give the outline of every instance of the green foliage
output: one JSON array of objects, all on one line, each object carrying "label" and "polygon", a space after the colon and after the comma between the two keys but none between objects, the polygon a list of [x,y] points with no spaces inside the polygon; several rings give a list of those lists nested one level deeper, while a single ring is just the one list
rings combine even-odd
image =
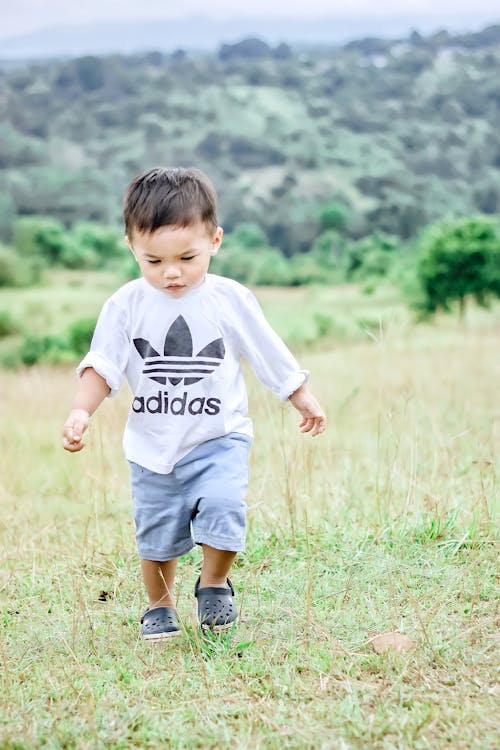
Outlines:
[{"label": "green foliage", "polygon": [[84,91],[95,91],[103,86],[105,78],[105,66],[102,59],[94,56],[85,56],[74,61],[74,67],[77,78],[81,86]]},{"label": "green foliage", "polygon": [[210,270],[215,273],[231,278],[242,283],[247,283],[253,273],[255,251],[246,250],[226,240],[218,254],[212,260]]},{"label": "green foliage", "polygon": [[346,228],[349,220],[349,211],[346,206],[338,203],[333,203],[322,207],[318,213],[318,217],[320,225],[323,231],[330,230],[335,230],[341,232]]},{"label": "green foliage", "polygon": [[[228,230],[243,222],[261,225],[270,245],[287,256],[307,252],[319,234],[332,229],[355,241],[378,230],[406,239],[415,238],[426,224],[451,216],[497,212],[500,204],[500,114],[497,75],[500,59],[498,35],[487,30],[454,38],[445,32],[427,37],[414,34],[405,41],[369,39],[330,49],[291,50],[284,45],[274,49],[257,39],[226,46],[219,54],[192,54],[89,57],[3,66],[2,93],[8,103],[0,130],[0,196],[0,231],[0,238],[10,243],[14,216],[52,215],[67,228],[80,219],[105,225],[119,225],[122,190],[130,178],[153,163],[197,164],[212,176],[220,194],[221,215]],[[64,252],[67,265],[91,267],[96,258],[70,249]]]},{"label": "green foliage", "polygon": [[125,280],[132,280],[137,278],[140,276],[140,272],[138,264],[133,255],[130,252],[122,265],[122,275]]},{"label": "green foliage", "polygon": [[325,231],[317,237],[311,248],[310,257],[314,259],[317,264],[323,269],[339,271],[341,260],[345,251],[345,242],[342,240],[337,231],[331,229]]},{"label": "green foliage", "polygon": [[290,268],[290,285],[297,286],[318,283],[329,283],[331,278],[327,270],[320,265],[315,258],[308,254],[300,254],[292,257],[289,262]]},{"label": "green foliage", "polygon": [[290,272],[288,262],[280,252],[272,248],[264,247],[257,249],[244,248],[231,243],[224,247],[211,263],[211,272],[223,275],[245,284],[254,285],[278,285],[285,286],[290,283]]},{"label": "green foliage", "polygon": [[66,231],[62,223],[54,219],[41,216],[22,218],[17,220],[14,226],[14,235],[13,244],[16,252],[20,258],[32,257],[36,256],[48,265],[53,265],[60,261],[67,243]]},{"label": "green foliage", "polygon": [[290,283],[290,276],[289,265],[283,255],[277,250],[269,248],[256,251],[253,257],[252,270],[247,282],[252,285],[270,285],[285,286]]},{"label": "green foliage", "polygon": [[381,278],[387,276],[393,264],[398,245],[396,238],[377,231],[372,235],[348,246],[343,260],[346,280],[361,281],[368,279]]},{"label": "green foliage", "polygon": [[[30,366],[40,363],[56,364],[74,362],[81,358],[89,349],[96,321],[96,317],[75,320],[62,333],[52,334],[39,334],[31,332],[23,336],[21,342],[14,348],[8,350],[2,358],[2,364],[8,367],[15,368],[22,364]],[[4,311],[0,311],[0,338],[21,332],[21,326]]]},{"label": "green foliage", "polygon": [[485,305],[492,296],[500,296],[500,231],[498,225],[494,220],[482,217],[463,219],[455,223],[438,224],[430,228],[422,239],[417,267],[417,276],[423,292],[422,308],[425,313],[434,313],[439,307],[449,311],[451,302],[458,301],[462,314],[467,296],[473,297],[480,305]]},{"label": "green foliage", "polygon": [[230,243],[239,246],[242,248],[250,250],[268,247],[269,241],[264,231],[259,225],[252,223],[242,223],[235,227],[230,236]]},{"label": "green foliage", "polygon": [[0,241],[11,242],[13,226],[16,216],[15,215],[16,208],[12,196],[6,193],[0,193]]},{"label": "green foliage", "polygon": [[8,310],[4,309],[0,309],[0,339],[14,334],[19,331],[19,325],[12,315]]},{"label": "green foliage", "polygon": [[[46,266],[61,266],[71,269],[97,269],[106,267],[121,257],[125,257],[125,250],[121,232],[116,228],[89,222],[78,222],[68,231],[61,222],[49,217],[36,216],[19,219],[15,222],[13,243],[18,265],[24,268],[31,265]],[[33,280],[33,275],[25,272],[24,276]],[[5,272],[4,277],[9,279],[9,275]],[[14,282],[4,282],[6,286]]]},{"label": "green foliage", "polygon": [[58,260],[61,265],[69,269],[96,269],[102,266],[98,254],[92,249],[76,243],[73,237],[69,236],[61,253]]},{"label": "green foliage", "polygon": [[78,355],[83,356],[89,349],[96,323],[96,318],[94,317],[80,319],[71,324],[67,330],[67,340],[70,350]]},{"label": "green foliage", "polygon": [[105,263],[113,258],[125,257],[126,249],[122,234],[117,228],[89,222],[78,222],[72,228],[72,237],[75,244],[84,249],[93,252],[98,257],[100,261]]},{"label": "green foliage", "polygon": [[20,258],[16,252],[11,248],[0,245],[0,287],[23,287],[39,282],[41,275],[41,265],[38,259],[29,256],[26,258]]},{"label": "green foliage", "polygon": [[53,363],[70,360],[72,353],[68,351],[67,344],[64,339],[54,336],[41,336],[29,335],[25,337],[19,350],[20,361],[25,365],[30,366],[43,361]]}]

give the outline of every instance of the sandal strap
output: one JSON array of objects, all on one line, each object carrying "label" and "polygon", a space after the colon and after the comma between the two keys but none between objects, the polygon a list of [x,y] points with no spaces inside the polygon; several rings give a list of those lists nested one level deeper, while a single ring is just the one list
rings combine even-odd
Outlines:
[{"label": "sandal strap", "polygon": [[234,596],[234,589],[231,580],[227,578],[228,587],[208,587],[200,588],[200,578],[199,576],[195,586],[194,596],[197,597],[201,594],[211,594],[221,596]]}]

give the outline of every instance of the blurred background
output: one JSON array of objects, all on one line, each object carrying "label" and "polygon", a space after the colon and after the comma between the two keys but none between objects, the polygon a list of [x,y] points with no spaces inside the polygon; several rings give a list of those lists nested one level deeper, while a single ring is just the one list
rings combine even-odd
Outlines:
[{"label": "blurred background", "polygon": [[[365,294],[373,294],[382,285],[420,315],[456,308],[463,316],[469,297],[483,305],[500,294],[498,211],[500,207],[500,17],[489,2],[378,2],[376,9],[366,0],[345,4],[314,0],[307,3],[254,2],[251,10],[227,1],[172,3],[88,2],[81,4],[27,0],[3,9],[0,42],[0,283],[5,302],[0,311],[0,361],[11,366],[43,359],[66,360],[85,347],[103,297],[136,272],[122,241],[121,208],[124,186],[137,174],[154,165],[195,165],[210,174],[218,191],[225,244],[212,269],[250,285],[294,287],[355,284]],[[302,337],[309,340],[340,333],[323,302],[315,322]],[[44,343],[28,337],[24,320],[43,330]],[[60,290],[71,286],[81,312],[79,316]],[[76,315],[76,334],[66,333]],[[61,305],[49,314],[61,294]]]}]

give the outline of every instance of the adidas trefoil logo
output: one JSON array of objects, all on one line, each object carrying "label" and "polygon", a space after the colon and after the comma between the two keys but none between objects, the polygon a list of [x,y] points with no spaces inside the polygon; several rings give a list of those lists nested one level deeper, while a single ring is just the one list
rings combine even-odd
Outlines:
[{"label": "adidas trefoil logo", "polygon": [[167,385],[167,381],[174,385],[183,382],[186,386],[196,383],[214,371],[221,363],[225,354],[225,348],[222,338],[215,339],[193,356],[193,343],[190,330],[183,316],[179,315],[169,328],[165,336],[163,358],[151,345],[145,338],[135,338],[133,342],[141,357],[145,360],[143,372],[151,379],[163,385]]}]

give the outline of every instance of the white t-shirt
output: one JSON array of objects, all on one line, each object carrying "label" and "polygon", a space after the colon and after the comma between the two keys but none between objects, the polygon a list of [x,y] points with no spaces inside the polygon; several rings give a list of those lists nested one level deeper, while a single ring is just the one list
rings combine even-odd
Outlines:
[{"label": "white t-shirt", "polygon": [[127,283],[106,301],[99,317],[89,352],[77,368],[78,375],[89,366],[105,379],[114,396],[126,378],[134,395],[123,439],[124,451],[127,459],[158,473],[170,473],[177,462],[202,442],[234,432],[252,436],[252,423],[248,416],[247,396],[240,363],[242,357],[248,361],[260,381],[285,400],[308,379],[309,373],[301,369],[292,354],[266,320],[254,295],[241,284],[221,276],[207,274],[203,283],[177,299],[155,288],[142,278]]}]

